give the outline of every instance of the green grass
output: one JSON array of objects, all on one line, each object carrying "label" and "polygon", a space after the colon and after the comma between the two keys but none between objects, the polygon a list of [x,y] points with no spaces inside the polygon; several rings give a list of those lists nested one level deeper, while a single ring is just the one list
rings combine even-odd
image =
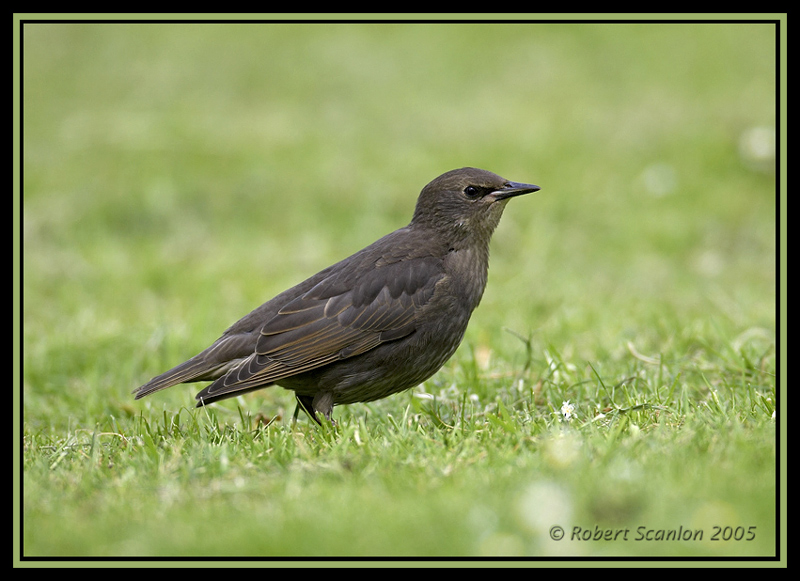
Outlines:
[{"label": "green grass", "polygon": [[[618,557],[772,556],[776,554],[776,214],[774,159],[759,146],[776,124],[774,28],[760,24],[651,25],[32,25],[24,30],[21,357],[21,556],[48,557]],[[197,386],[181,386],[135,402],[129,391],[210,344],[229,324],[276,293],[408,222],[420,187],[444,171],[470,164],[543,187],[540,193],[511,202],[493,240],[489,286],[458,353],[425,385],[385,400],[334,409],[337,426],[292,425],[293,397],[277,387],[196,411],[192,407]],[[637,540],[645,531],[702,530],[703,540]],[[611,534],[612,540],[577,540],[586,531]],[[562,541],[550,538],[556,524],[566,531]],[[560,411],[567,400],[574,408],[568,419]]]}]

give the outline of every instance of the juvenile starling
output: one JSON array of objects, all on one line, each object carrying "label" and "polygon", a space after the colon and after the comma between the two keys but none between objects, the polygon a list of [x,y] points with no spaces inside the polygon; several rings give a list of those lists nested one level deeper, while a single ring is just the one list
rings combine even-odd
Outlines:
[{"label": "juvenile starling", "polygon": [[461,341],[473,310],[478,306],[487,282],[490,239],[510,198],[539,190],[539,186],[509,181],[493,173],[475,168],[462,168],[442,174],[422,189],[410,224],[391,233],[266,302],[227,329],[222,336],[204,351],[134,390],[136,399],[182,382],[214,381],[197,393],[197,407],[275,384],[294,391],[299,404],[318,423],[317,413],[330,420],[333,406],[376,400],[416,386],[434,374],[452,356]]}]

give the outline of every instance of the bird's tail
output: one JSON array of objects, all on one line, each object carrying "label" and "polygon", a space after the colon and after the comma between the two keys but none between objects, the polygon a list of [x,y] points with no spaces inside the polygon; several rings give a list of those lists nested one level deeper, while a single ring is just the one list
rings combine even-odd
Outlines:
[{"label": "bird's tail", "polygon": [[133,390],[136,399],[140,399],[157,391],[182,383],[192,382],[216,379],[226,371],[225,365],[218,366],[210,368],[207,360],[200,354],[156,377],[155,377],[145,384]]},{"label": "bird's tail", "polygon": [[245,358],[253,352],[256,336],[249,332],[244,333],[226,334],[200,353],[160,375],[155,377],[145,384],[134,390],[135,399],[139,399],[157,391],[182,383],[216,380],[238,365]]},{"label": "bird's tail", "polygon": [[230,398],[235,397],[273,385],[269,383],[248,386],[244,387],[240,386],[222,391],[210,393],[209,389],[213,384],[200,391],[196,396],[196,407],[201,407],[219,401]]}]

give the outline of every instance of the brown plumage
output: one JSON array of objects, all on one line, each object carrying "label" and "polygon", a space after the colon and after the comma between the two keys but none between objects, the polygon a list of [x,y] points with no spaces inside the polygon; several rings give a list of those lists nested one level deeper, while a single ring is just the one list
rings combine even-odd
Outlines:
[{"label": "brown plumage", "polygon": [[198,406],[276,384],[294,391],[300,405],[318,422],[317,412],[330,419],[333,406],[379,399],[418,385],[437,371],[455,351],[464,335],[471,313],[479,303],[487,281],[490,238],[510,197],[540,190],[538,186],[511,182],[483,169],[465,168],[444,173],[422,189],[411,223],[266,302],[230,327],[209,348],[133,391],[137,399],[181,382],[214,381],[197,394]]}]

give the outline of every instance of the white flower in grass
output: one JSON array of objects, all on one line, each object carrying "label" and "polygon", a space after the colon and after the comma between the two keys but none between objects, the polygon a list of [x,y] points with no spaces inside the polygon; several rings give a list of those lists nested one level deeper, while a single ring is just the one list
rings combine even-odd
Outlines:
[{"label": "white flower in grass", "polygon": [[575,406],[568,401],[563,402],[560,410],[563,421],[569,422],[573,418],[573,414]]}]

